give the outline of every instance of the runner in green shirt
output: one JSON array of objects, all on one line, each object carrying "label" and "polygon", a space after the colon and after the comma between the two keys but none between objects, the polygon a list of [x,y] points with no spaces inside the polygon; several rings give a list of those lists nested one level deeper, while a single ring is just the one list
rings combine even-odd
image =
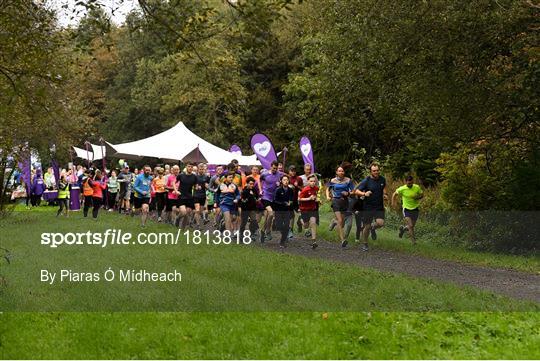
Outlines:
[{"label": "runner in green shirt", "polygon": [[406,178],[406,184],[398,188],[392,196],[392,204],[395,205],[396,196],[401,196],[402,200],[402,204],[403,214],[406,224],[405,226],[401,225],[399,228],[399,237],[402,238],[403,234],[408,231],[413,245],[417,244],[414,232],[414,228],[419,215],[419,201],[423,196],[423,192],[420,186],[414,183],[414,179],[411,175]]}]

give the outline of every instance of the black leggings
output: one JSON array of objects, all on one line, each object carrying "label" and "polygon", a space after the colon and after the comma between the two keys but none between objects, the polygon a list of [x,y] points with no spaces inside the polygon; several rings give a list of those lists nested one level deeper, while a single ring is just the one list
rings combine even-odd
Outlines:
[{"label": "black leggings", "polygon": [[61,214],[65,208],[67,213],[68,205],[68,200],[67,198],[63,198],[61,199],[57,199],[58,205],[59,203],[59,208],[57,212],[57,216]]},{"label": "black leggings", "polygon": [[97,218],[99,210],[102,204],[102,198],[97,197],[93,197],[92,203],[93,201],[93,207],[92,214],[93,218]]},{"label": "black leggings", "polygon": [[39,206],[41,202],[41,195],[32,194],[31,197],[31,205],[34,206]]},{"label": "black leggings", "polygon": [[116,192],[114,193],[108,192],[108,206],[111,210],[112,209],[115,207],[116,203],[116,198],[117,194]]},{"label": "black leggings", "polygon": [[281,234],[281,239],[279,244],[284,245],[287,239],[289,233],[290,227],[289,228],[291,217],[291,211],[276,211],[275,214],[275,225],[277,229]]},{"label": "black leggings", "polygon": [[354,239],[358,240],[361,239],[361,234],[363,229],[363,225],[362,212],[357,211],[352,213],[348,212],[345,215],[344,229],[345,233],[345,239],[347,239],[352,229],[353,223],[353,219],[356,223],[356,238]]},{"label": "black leggings", "polygon": [[83,213],[84,217],[87,217],[89,208],[92,206],[93,202],[93,197],[91,196],[84,196],[84,202]]},{"label": "black leggings", "polygon": [[157,210],[158,217],[161,217],[163,209],[164,209],[166,204],[167,198],[167,192],[157,192],[156,191],[155,196],[153,201],[156,202]]}]

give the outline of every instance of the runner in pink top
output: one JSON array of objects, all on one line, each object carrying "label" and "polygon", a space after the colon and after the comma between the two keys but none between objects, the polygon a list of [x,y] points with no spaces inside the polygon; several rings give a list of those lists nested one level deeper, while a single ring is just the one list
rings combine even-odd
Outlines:
[{"label": "runner in pink top", "polygon": [[174,165],[171,170],[171,174],[167,178],[166,186],[167,192],[167,201],[166,206],[165,221],[171,223],[177,218],[178,208],[178,197],[179,193],[178,191],[177,176],[180,170],[178,165]]}]

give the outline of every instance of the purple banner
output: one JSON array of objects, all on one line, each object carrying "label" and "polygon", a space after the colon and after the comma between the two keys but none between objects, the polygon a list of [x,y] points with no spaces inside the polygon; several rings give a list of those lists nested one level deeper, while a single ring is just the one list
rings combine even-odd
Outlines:
[{"label": "purple banner", "polygon": [[58,162],[54,159],[52,159],[51,164],[51,165],[53,169],[53,173],[55,178],[55,183],[57,187],[59,185],[60,177],[60,171]]},{"label": "purple banner", "polygon": [[273,146],[270,140],[266,135],[258,133],[252,136],[250,144],[252,149],[257,156],[262,165],[266,169],[270,169],[271,165],[273,161],[277,160],[277,156]]},{"label": "purple banner", "polygon": [[305,164],[311,164],[312,168],[312,172],[315,173],[315,168],[313,150],[311,143],[308,137],[304,136],[305,137],[302,137],[299,144],[300,146],[300,151]]},{"label": "purple banner", "polygon": [[229,152],[234,153],[235,153],[240,156],[241,154],[242,156],[242,151],[240,147],[238,145],[234,144],[229,148]]},{"label": "purple banner", "polygon": [[22,176],[22,179],[25,184],[26,191],[27,191],[29,195],[30,188],[31,176],[31,157],[29,153],[23,152],[22,158],[23,158],[22,162],[18,162],[18,167],[20,168]]}]

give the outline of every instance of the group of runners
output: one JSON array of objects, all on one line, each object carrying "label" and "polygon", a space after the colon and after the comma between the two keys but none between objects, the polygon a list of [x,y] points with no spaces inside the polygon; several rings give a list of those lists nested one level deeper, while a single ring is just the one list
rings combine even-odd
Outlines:
[{"label": "group of runners", "polygon": [[[97,219],[100,208],[104,208],[132,215],[140,214],[143,228],[151,216],[159,222],[166,222],[183,229],[212,227],[235,234],[243,234],[248,229],[251,238],[264,243],[272,240],[272,231],[279,231],[279,246],[284,248],[294,236],[293,229],[297,227],[299,233],[311,239],[312,248],[317,248],[317,231],[319,219],[321,179],[313,173],[311,164],[305,164],[302,175],[298,175],[295,166],[290,166],[286,173],[279,162],[274,161],[269,168],[261,171],[258,166],[251,167],[246,173],[236,160],[229,164],[217,166],[214,173],[210,175],[206,164],[187,163],[182,171],[178,165],[151,168],[148,164],[132,173],[126,162],[118,173],[115,169],[105,178],[99,170],[79,169],[77,178],[83,190],[83,214],[86,218],[91,207],[93,217]],[[346,174],[346,167],[338,166],[334,177],[326,183],[326,196],[331,205],[334,217],[330,225],[330,230],[336,229],[343,248],[347,246],[349,233],[356,222],[356,242],[362,242],[362,251],[368,251],[368,238],[377,239],[377,230],[385,225],[385,202],[388,198],[386,180],[380,173],[380,165],[370,164],[369,175],[356,185]],[[392,205],[401,196],[405,223],[399,229],[399,236],[409,232],[412,243],[416,243],[414,228],[419,214],[418,205],[423,193],[419,185],[415,184],[413,177],[408,176],[405,184],[397,189],[392,196]],[[62,174],[59,185],[65,189],[68,175]],[[67,210],[66,203],[60,202],[59,214]]]}]

